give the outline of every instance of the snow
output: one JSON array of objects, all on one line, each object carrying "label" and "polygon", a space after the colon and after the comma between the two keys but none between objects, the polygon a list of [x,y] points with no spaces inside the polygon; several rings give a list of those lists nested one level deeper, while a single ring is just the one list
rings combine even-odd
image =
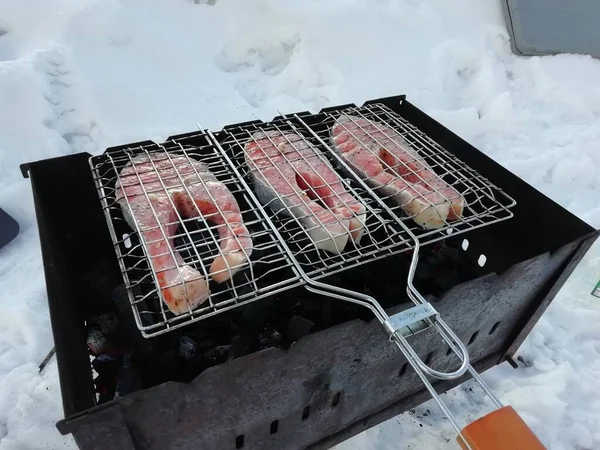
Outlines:
[{"label": "snow", "polygon": [[[324,1],[241,0],[195,1],[183,0],[0,0],[0,206],[19,221],[22,233],[0,255],[0,450],[76,448],[70,436],[61,437],[53,425],[63,416],[55,362],[40,375],[36,367],[52,345],[39,243],[29,181],[21,178],[19,163],[84,151],[97,154],[108,146],[146,139],[160,140],[171,134],[193,130],[197,124],[213,129],[254,118],[269,119],[281,111],[317,110],[321,107],[405,93],[411,101],[474,145],[591,225],[600,227],[600,149],[600,61],[581,55],[523,58],[512,55],[498,0],[336,0]],[[599,278],[600,247],[595,246],[541,319],[519,351],[527,365],[515,370],[503,363],[483,375],[504,402],[512,404],[551,450],[600,448],[600,395],[595,388],[600,375],[600,300],[588,295]],[[340,444],[336,449],[457,448],[451,428],[432,403],[428,403]],[[463,423],[492,409],[479,390],[468,383],[443,396]]]}]

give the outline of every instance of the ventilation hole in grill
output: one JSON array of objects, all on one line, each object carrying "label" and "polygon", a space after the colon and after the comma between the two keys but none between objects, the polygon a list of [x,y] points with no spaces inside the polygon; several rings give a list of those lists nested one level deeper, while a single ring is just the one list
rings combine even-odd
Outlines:
[{"label": "ventilation hole in grill", "polygon": [[464,239],[461,246],[464,251],[466,251],[468,249],[469,245],[469,241],[466,239]]},{"label": "ventilation hole in grill", "polygon": [[236,449],[240,449],[244,447],[244,435],[238,435],[236,439]]},{"label": "ventilation hole in grill", "polygon": [[430,352],[426,357],[424,362],[427,366],[430,363],[433,357],[433,352]]},{"label": "ventilation hole in grill", "polygon": [[310,414],[310,404],[303,409],[302,416],[302,420],[307,420]]},{"label": "ventilation hole in grill", "polygon": [[341,396],[341,392],[338,392],[334,394],[331,405],[332,407],[336,407],[338,404]]},{"label": "ventilation hole in grill", "polygon": [[449,229],[448,228],[446,232],[449,236],[450,235],[453,233],[454,229],[450,228]]},{"label": "ventilation hole in grill", "polygon": [[492,327],[490,330],[488,334],[490,335],[494,333],[500,324],[500,322],[496,322]]},{"label": "ventilation hole in grill", "polygon": [[487,259],[485,255],[483,254],[481,256],[480,254],[478,261],[478,265],[483,268],[486,263]]},{"label": "ventilation hole in grill", "polygon": [[477,331],[475,332],[474,332],[470,339],[468,343],[468,345],[470,345],[475,341],[477,337],[479,332]]},{"label": "ventilation hole in grill", "polygon": [[408,362],[407,362],[403,364],[400,370],[399,375],[400,377],[403,376],[406,371],[408,364]]},{"label": "ventilation hole in grill", "polygon": [[122,236],[125,247],[128,249],[132,247],[131,238],[130,240],[129,235],[130,234],[126,233]]},{"label": "ventilation hole in grill", "polygon": [[270,434],[274,434],[277,433],[278,429],[278,420],[275,420],[271,423],[270,428]]},{"label": "ventilation hole in grill", "polygon": [[449,356],[452,352],[452,350],[449,346],[446,352],[446,356]]}]

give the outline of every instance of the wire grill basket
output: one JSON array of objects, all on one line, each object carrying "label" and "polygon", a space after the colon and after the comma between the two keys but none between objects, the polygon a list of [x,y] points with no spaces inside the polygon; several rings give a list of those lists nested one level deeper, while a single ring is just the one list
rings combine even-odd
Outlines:
[{"label": "wire grill basket", "polygon": [[[290,118],[309,127],[311,132],[320,143],[330,149],[339,165],[348,164],[348,160],[343,158],[337,153],[331,129],[337,125],[341,133],[350,136],[360,143],[360,147],[379,159],[385,171],[393,174],[395,179],[399,178],[398,172],[414,180],[413,185],[419,185],[438,195],[439,199],[444,202],[451,202],[456,198],[431,181],[432,175],[427,176],[422,168],[428,168],[464,198],[462,216],[451,218],[441,217],[440,226],[434,229],[426,229],[415,222],[415,215],[408,212],[402,203],[396,201],[393,194],[386,192],[384,188],[367,183],[377,195],[416,237],[422,246],[445,238],[449,235],[461,233],[511,218],[513,215],[510,209],[517,203],[509,195],[467,165],[402,117],[381,103],[372,103],[361,106],[350,106],[316,115],[302,114]],[[408,148],[407,159],[382,160],[377,151],[391,146],[403,149]],[[352,119],[345,122],[338,120],[343,117]]]},{"label": "wire grill basket", "polygon": [[[357,224],[362,237],[354,242],[350,237],[343,247],[330,251],[322,249],[324,242],[328,243],[334,240],[332,229],[345,228],[344,219],[341,214],[331,217],[331,223],[308,224],[304,221],[314,215],[307,209],[298,212],[291,206],[295,192],[261,202],[273,219],[277,228],[307,277],[318,279],[343,270],[408,250],[412,247],[412,240],[392,216],[380,208],[377,201],[349,178],[332,171],[336,176],[329,179],[323,174],[313,182],[308,191],[319,192],[319,204],[336,202],[344,209],[358,205],[363,211],[351,213],[351,217]],[[274,169],[275,175],[280,175],[284,183],[293,185],[299,180],[284,180],[287,174],[280,166],[287,164],[318,172],[330,167],[334,161],[330,152],[319,149],[319,142],[304,129],[288,121],[275,121],[268,124],[256,123],[226,128],[217,138],[239,172],[253,189],[257,191],[257,184],[254,180],[258,169],[247,162],[244,149],[252,143],[267,155],[258,160],[257,164],[264,162],[263,166]],[[280,159],[269,156],[269,149],[280,155]],[[296,148],[307,149],[305,153],[294,152]],[[321,234],[313,233],[317,228],[325,231]],[[307,203],[317,203],[307,199]],[[261,140],[255,136],[264,136]]]},{"label": "wire grill basket", "polygon": [[[222,156],[208,140],[204,133],[198,133],[186,140],[170,141],[163,144],[146,143],[121,149],[110,150],[101,155],[90,157],[90,164],[99,195],[138,327],[145,337],[156,335],[185,325],[300,284],[299,278],[255,205],[247,198],[247,194],[230,167],[223,160]],[[179,315],[172,314],[162,300],[166,289],[157,282],[160,272],[149,263],[148,248],[153,242],[143,236],[139,224],[133,229],[124,217],[123,200],[119,202],[118,191],[121,186],[118,174],[137,157],[153,158],[154,164],[182,164],[178,161],[201,162],[234,195],[253,245],[250,261],[230,279],[222,283],[212,281],[208,273],[212,262],[221,251],[218,244],[219,228],[227,225],[214,223],[210,213],[200,217],[184,217],[179,213],[169,221],[154,227],[162,234],[172,226],[175,230],[170,237],[173,241],[172,249],[165,250],[165,254],[171,252],[180,255],[185,265],[194,268],[209,282],[210,296],[201,306],[193,310],[189,307]],[[181,173],[174,173],[170,179],[168,175],[161,178],[163,183],[173,183]],[[150,189],[144,188],[143,196],[153,195]],[[144,173],[137,171],[136,176],[145,177]],[[193,141],[195,145],[189,145],[186,141]]]},{"label": "wire grill basket", "polygon": [[[309,113],[280,117],[268,123],[253,122],[226,127],[219,133],[199,132],[172,139],[163,144],[147,143],[111,150],[90,159],[90,164],[138,326],[146,337],[166,332],[246,303],[373,261],[476,228],[510,218],[514,200],[401,117],[382,104],[375,103],[359,107],[351,106],[313,115]],[[246,264],[225,282],[217,283],[211,279],[211,263],[222,254],[219,231],[231,224],[214,221],[223,211],[202,211],[185,217],[169,197],[175,216],[154,226],[162,239],[173,243],[164,254],[174,262],[180,256],[184,265],[197,271],[209,284],[210,294],[203,304],[173,314],[165,305],[165,286],[159,281],[161,273],[152,263],[150,246],[154,244],[137,222],[132,228],[125,215],[132,207],[118,195],[123,183],[118,174],[142,156],[153,161],[153,171],[161,163],[173,169],[157,189],[168,190],[164,183],[185,184],[177,164],[190,165],[204,164],[235,198],[253,248]],[[372,186],[355,172],[337,149],[332,130],[335,126],[374,155],[381,148],[397,146],[406,149],[412,160],[384,160],[385,171],[396,178],[402,173],[447,202],[451,200],[420,167],[439,177],[462,197],[463,214],[452,219],[443,216],[436,229],[424,229],[401,201],[380,186]],[[141,181],[147,175],[136,170],[134,179],[147,191],[149,184]],[[278,186],[275,194],[263,187],[274,180]],[[155,193],[143,191],[145,198]]]}]

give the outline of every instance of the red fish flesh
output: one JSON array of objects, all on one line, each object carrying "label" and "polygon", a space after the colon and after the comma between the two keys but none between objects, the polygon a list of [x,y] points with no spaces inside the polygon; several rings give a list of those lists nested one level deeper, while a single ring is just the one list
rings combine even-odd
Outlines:
[{"label": "red fish flesh", "polygon": [[364,118],[347,115],[341,115],[336,121],[331,130],[332,143],[334,148],[357,174],[373,187],[377,188],[385,195],[391,196],[415,222],[425,228],[441,228],[449,221],[456,220],[462,217],[465,201],[461,194],[437,175],[427,163],[396,130],[390,127]]},{"label": "red fish flesh", "polygon": [[366,216],[366,207],[350,194],[346,189],[341,178],[322,155],[318,149],[297,134],[289,132],[274,131],[256,132],[245,145],[245,160],[251,171],[251,176],[258,198],[262,203],[297,219],[302,225],[318,248],[334,253],[341,254],[349,239],[358,243],[363,233]]},{"label": "red fish flesh", "polygon": [[220,251],[218,256],[213,260],[209,270],[211,278],[218,284],[228,280],[247,263],[253,248],[252,241],[242,218],[238,204],[226,185],[216,179],[205,164],[184,156],[172,156],[162,152],[149,155],[145,154],[137,156],[121,170],[117,183],[116,196],[128,224],[139,231],[152,267],[156,273],[163,300],[172,313],[181,314],[202,304],[210,295],[208,282],[200,271],[184,262],[174,246],[174,237],[180,224],[177,213],[186,218],[203,217],[218,229]]}]

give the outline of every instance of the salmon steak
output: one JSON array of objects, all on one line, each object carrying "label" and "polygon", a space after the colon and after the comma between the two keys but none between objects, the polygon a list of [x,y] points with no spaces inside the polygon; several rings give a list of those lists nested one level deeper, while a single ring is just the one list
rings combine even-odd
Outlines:
[{"label": "salmon steak", "polygon": [[225,184],[219,181],[204,163],[187,157],[161,152],[136,156],[119,173],[116,189],[116,198],[130,227],[138,231],[152,268],[156,275],[162,299],[172,313],[178,315],[198,307],[210,297],[209,284],[204,275],[196,268],[186,264],[175,248],[174,238],[180,225],[180,218],[203,218],[218,230],[219,253],[212,261],[208,273],[214,282],[221,283],[229,279],[247,263],[253,249],[252,239],[245,225],[236,200]]},{"label": "salmon steak", "polygon": [[418,225],[428,229],[441,228],[448,222],[462,218],[465,202],[464,197],[454,188],[444,181],[411,146],[398,131],[388,126],[360,117],[342,114],[335,122],[331,129],[331,139],[333,148],[359,177],[372,187],[380,191],[383,195],[391,197]]},{"label": "salmon steak", "polygon": [[358,243],[364,231],[366,216],[366,207],[347,191],[342,179],[316,147],[295,133],[275,131],[255,132],[244,146],[245,161],[250,169],[251,178],[259,200],[262,204],[299,221],[317,248],[333,253],[341,254],[349,240]]}]

